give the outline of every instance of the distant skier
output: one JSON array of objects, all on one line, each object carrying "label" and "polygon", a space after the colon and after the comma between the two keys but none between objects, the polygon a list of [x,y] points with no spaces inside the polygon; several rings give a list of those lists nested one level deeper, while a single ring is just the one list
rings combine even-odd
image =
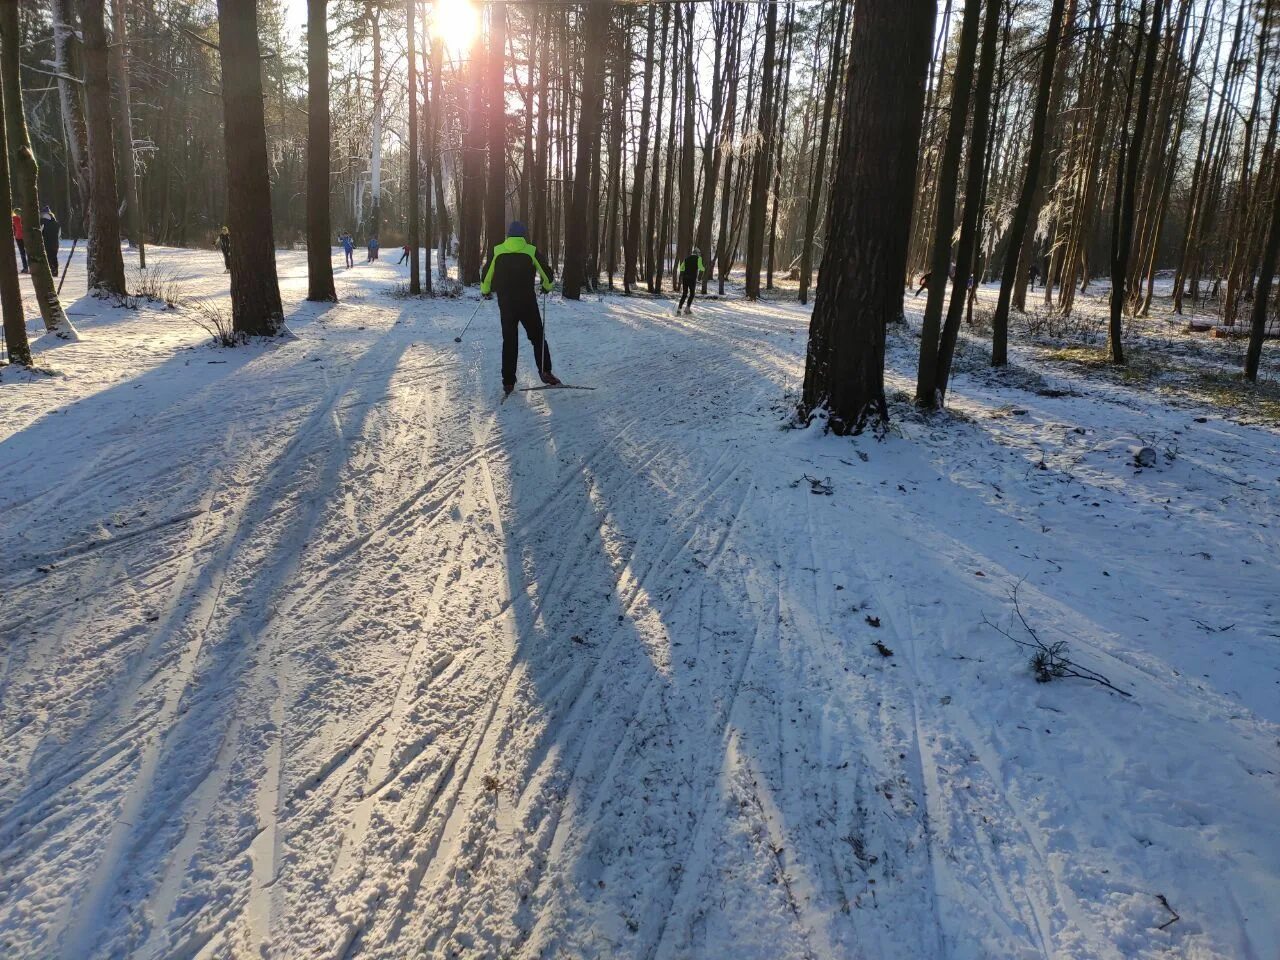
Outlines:
[{"label": "distant skier", "polygon": [[410,248],[408,244],[404,244],[402,247],[402,255],[398,263],[398,265],[405,263],[410,257]]},{"label": "distant skier", "polygon": [[353,252],[354,250],[354,243],[353,239],[349,233],[345,232],[339,238],[344,252],[346,265],[350,269],[354,266]]},{"label": "distant skier", "polygon": [[928,287],[931,277],[931,272],[926,272],[919,277],[919,285],[912,297],[918,297],[922,291]]},{"label": "distant skier", "polygon": [[15,209],[12,214],[12,224],[14,237],[18,251],[20,255],[22,266],[21,273],[29,273],[29,267],[24,239],[23,226],[22,220],[19,212]]},{"label": "distant skier", "polygon": [[682,262],[680,277],[682,290],[680,299],[676,309],[676,315],[680,315],[682,308],[685,315],[690,315],[697,282],[705,268],[698,248],[694,247],[691,252]]},{"label": "distant skier", "polygon": [[50,207],[46,204],[42,209],[41,223],[40,228],[47,259],[53,276],[58,276],[59,272],[58,253],[60,237],[60,225]]},{"label": "distant skier", "polygon": [[534,350],[536,364],[543,384],[558,386],[561,382],[552,372],[552,360],[536,298],[535,285],[540,275],[542,291],[549,292],[552,288],[552,281],[539,257],[535,247],[527,242],[525,225],[519,221],[513,221],[508,227],[506,240],[494,248],[481,285],[481,292],[486,298],[497,292],[503,339],[502,364],[502,380],[505,394],[510,394],[515,387],[519,336],[518,327],[522,325]]},{"label": "distant skier", "polygon": [[372,262],[379,259],[379,241],[376,235],[370,235],[367,246],[368,256],[367,262]]},{"label": "distant skier", "polygon": [[1039,266],[1034,262],[1029,266],[1028,275],[1029,284],[1031,292],[1035,290],[1038,279],[1039,281],[1040,271]]},{"label": "distant skier", "polygon": [[224,273],[230,273],[231,262],[230,257],[231,239],[228,227],[224,225],[221,229],[217,239],[217,246],[221,250],[224,260]]}]

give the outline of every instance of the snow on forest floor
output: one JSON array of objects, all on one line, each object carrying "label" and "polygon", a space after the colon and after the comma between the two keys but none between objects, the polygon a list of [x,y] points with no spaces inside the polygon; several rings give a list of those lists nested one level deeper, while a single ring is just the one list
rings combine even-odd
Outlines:
[{"label": "snow on forest floor", "polygon": [[[462,346],[453,343],[475,302],[393,297],[405,271],[387,262],[338,272],[339,306],[304,304],[305,255],[280,254],[291,340],[231,350],[213,348],[182,311],[121,310],[83,299],[70,304],[80,343],[35,342],[45,374],[0,373],[0,954],[9,957],[174,957],[1037,958],[1275,958],[1280,951],[1280,430],[1273,419],[1149,377],[1106,374],[1061,346],[1017,347],[1011,371],[992,375],[975,341],[961,351],[950,413],[926,419],[899,402],[888,437],[840,439],[785,426],[802,368],[808,314],[790,302],[699,301],[694,317],[672,317],[670,301],[616,296],[550,305],[549,334],[560,375],[598,390],[520,393],[499,406],[497,307],[486,303]],[[1013,595],[1030,629],[1131,696],[1079,679],[1034,682]],[[151,250],[192,296],[225,294],[217,253]],[[891,333],[892,387],[910,390],[916,320]],[[1158,449],[1156,466],[1138,470],[1128,449],[1141,441]],[[1200,358],[1235,347],[1190,339],[1177,349]],[[1178,337],[1137,331],[1134,356]]]}]

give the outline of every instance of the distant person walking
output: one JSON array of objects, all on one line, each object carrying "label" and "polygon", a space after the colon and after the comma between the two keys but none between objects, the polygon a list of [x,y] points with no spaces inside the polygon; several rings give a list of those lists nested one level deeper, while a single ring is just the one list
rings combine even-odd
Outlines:
[{"label": "distant person walking", "polygon": [[19,212],[15,209],[12,215],[12,224],[14,237],[22,264],[21,273],[25,274],[29,272],[29,268],[23,230],[23,224]]},{"label": "distant person walking", "polygon": [[223,225],[217,239],[217,246],[221,250],[224,260],[224,272],[229,274],[231,263],[230,259],[231,239],[228,226]]},{"label": "distant person walking", "polygon": [[340,237],[340,243],[344,251],[346,266],[351,269],[354,265],[353,253],[354,249],[354,243],[353,239],[349,233],[345,232]]},{"label": "distant person walking", "polygon": [[398,263],[398,265],[403,263],[410,258],[410,248],[408,244],[402,246],[402,255]]},{"label": "distant person walking", "polygon": [[368,257],[367,262],[372,262],[379,259],[379,241],[376,235],[369,237],[367,249],[368,251]]},{"label": "distant person walking", "polygon": [[46,254],[52,275],[56,277],[59,273],[58,253],[60,238],[60,225],[50,207],[47,204],[43,206],[40,229]]},{"label": "distant person walking", "polygon": [[695,247],[687,257],[683,260],[680,273],[680,278],[682,290],[680,299],[676,309],[676,315],[680,314],[682,310],[686,315],[690,315],[697,282],[704,270],[704,266],[699,249]]}]

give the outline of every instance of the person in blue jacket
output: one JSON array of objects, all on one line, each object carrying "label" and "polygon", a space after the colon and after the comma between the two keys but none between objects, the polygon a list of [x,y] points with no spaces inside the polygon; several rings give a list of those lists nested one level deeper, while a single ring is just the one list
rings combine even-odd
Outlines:
[{"label": "person in blue jacket", "polygon": [[353,239],[349,233],[344,232],[339,239],[345,255],[345,260],[347,268],[352,268],[354,264],[353,255],[354,247],[354,243]]}]

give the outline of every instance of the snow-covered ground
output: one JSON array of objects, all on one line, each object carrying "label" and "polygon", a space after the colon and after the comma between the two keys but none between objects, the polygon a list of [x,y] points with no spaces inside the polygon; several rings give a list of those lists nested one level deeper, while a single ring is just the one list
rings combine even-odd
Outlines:
[{"label": "snow-covered ground", "polygon": [[[996,378],[966,346],[948,415],[925,419],[899,404],[889,437],[843,440],[785,426],[801,372],[808,314],[790,303],[700,302],[693,317],[672,317],[670,301],[616,296],[550,304],[549,333],[560,375],[598,390],[520,393],[499,405],[497,307],[486,303],[462,346],[453,343],[475,302],[396,298],[405,271],[387,262],[338,272],[339,306],[304,304],[305,256],[279,255],[292,339],[231,350],[212,348],[184,312],[70,304],[81,343],[35,343],[48,374],[0,373],[0,949],[3,957],[860,958],[1260,958],[1280,956],[1280,429],[1020,346],[1017,369]],[[1083,680],[1034,681],[1013,594],[1030,629],[1131,696]],[[217,253],[151,250],[192,296],[225,294]],[[891,350],[894,387],[909,388],[913,339],[898,329]],[[1129,448],[1143,441],[1159,452],[1154,468],[1136,469]]]}]

